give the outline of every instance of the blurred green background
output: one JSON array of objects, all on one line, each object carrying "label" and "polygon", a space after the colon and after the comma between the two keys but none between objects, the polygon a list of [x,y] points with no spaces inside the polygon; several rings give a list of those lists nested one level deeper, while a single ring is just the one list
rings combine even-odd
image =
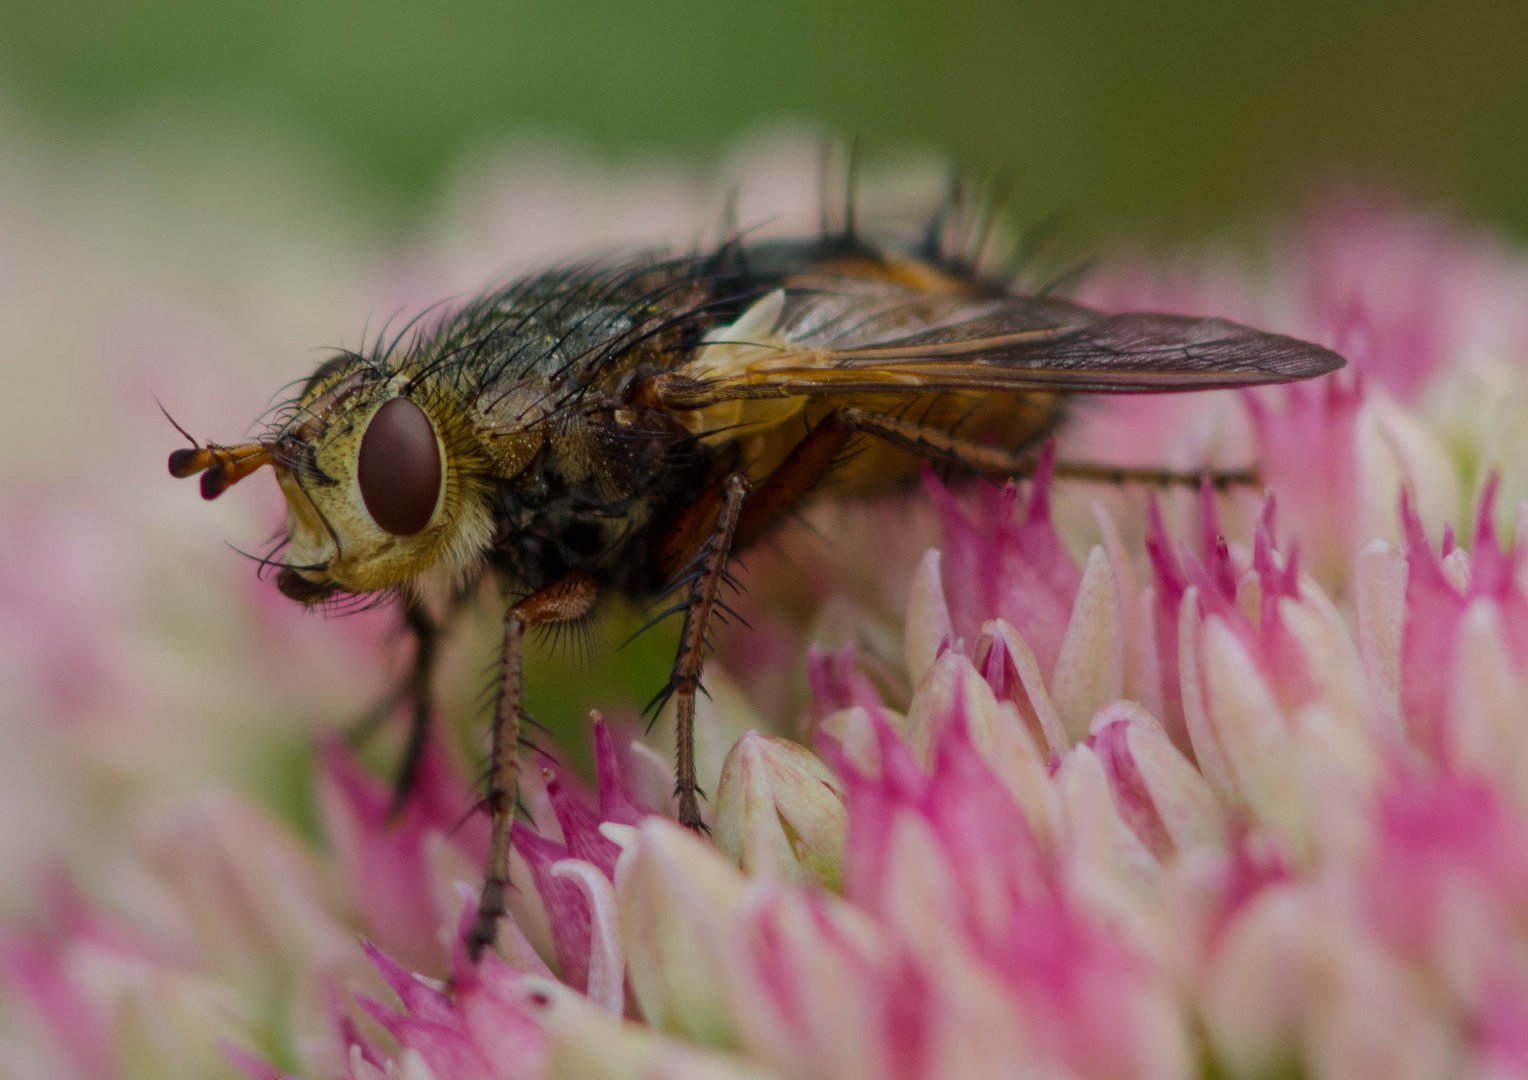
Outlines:
[{"label": "blurred green background", "polygon": [[1528,226],[1528,4],[1481,0],[1448,4],[1374,0],[1334,4],[994,2],[920,5],[851,0],[733,4],[696,0],[607,3],[374,0],[364,3],[73,2],[9,6],[0,38],[0,100],[51,130],[90,135],[168,109],[184,124],[223,134],[273,128],[312,142],[362,206],[407,221],[463,148],[530,131],[572,134],[614,159],[669,151],[705,157],[745,130],[782,117],[810,119],[879,146],[923,146],[978,165],[1006,167],[1019,178],[1023,205],[1062,210],[1088,234],[1127,232],[1159,237],[1201,232],[1289,199],[1331,172],[1378,176],[1410,193],[1451,203],[1522,233]]}]

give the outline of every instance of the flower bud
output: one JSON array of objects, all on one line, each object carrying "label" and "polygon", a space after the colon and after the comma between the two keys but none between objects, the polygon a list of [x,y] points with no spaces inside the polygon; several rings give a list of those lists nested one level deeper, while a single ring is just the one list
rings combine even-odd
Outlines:
[{"label": "flower bud", "polygon": [[750,732],[735,744],[723,767],[717,795],[716,840],[719,847],[751,875],[774,876],[795,884],[816,881],[836,890],[841,879],[847,817],[839,782],[813,753],[788,740]]}]

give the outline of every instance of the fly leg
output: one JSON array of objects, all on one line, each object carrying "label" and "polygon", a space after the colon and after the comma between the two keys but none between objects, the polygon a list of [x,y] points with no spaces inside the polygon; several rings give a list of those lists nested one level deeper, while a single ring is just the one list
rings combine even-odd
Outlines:
[{"label": "fly leg", "polygon": [[592,578],[574,573],[508,606],[504,620],[501,670],[492,729],[486,803],[491,819],[491,839],[479,909],[466,941],[470,956],[475,960],[496,940],[498,920],[506,913],[512,825],[518,797],[517,755],[521,714],[522,660],[524,633],[528,628],[578,621],[590,612],[598,594]]},{"label": "fly leg", "polygon": [[1207,482],[1215,491],[1226,491],[1236,487],[1255,487],[1261,484],[1260,471],[1256,465],[1227,469],[1207,469],[1199,472],[1149,467],[1122,467],[1080,462],[1057,462],[1055,475],[1065,478],[1117,486],[1136,484],[1162,488],[1175,487],[1198,488]]},{"label": "fly leg", "polygon": [[414,637],[416,646],[414,660],[404,691],[412,706],[409,731],[395,780],[390,810],[393,815],[399,814],[416,787],[428,739],[433,701],[434,668],[438,651],[440,628],[425,606],[417,601],[410,601],[405,610],[405,625]]},{"label": "fly leg", "polygon": [[374,707],[349,727],[345,738],[353,745],[360,745],[369,739],[390,716],[397,706],[406,701],[411,705],[410,726],[394,783],[390,811],[393,816],[400,812],[415,788],[427,743],[433,704],[434,673],[442,627],[425,605],[417,601],[409,601],[404,608],[404,630],[414,641],[413,659],[408,671],[382,697]]},{"label": "fly leg", "polygon": [[702,794],[697,781],[694,754],[695,697],[699,689],[709,622],[716,610],[727,611],[719,596],[722,585],[732,583],[726,569],[733,550],[750,544],[801,501],[835,465],[853,432],[837,411],[817,423],[774,471],[752,484],[739,472],[728,473],[682,514],[660,547],[660,562],[675,581],[675,588],[687,587],[687,595],[673,610],[685,610],[680,649],[670,681],[655,703],[659,708],[672,696],[676,702],[676,790],[679,822],[695,831],[705,831],[698,804]]},{"label": "fly leg", "polygon": [[[943,430],[856,409],[846,409],[841,412],[843,423],[850,429],[872,435],[922,456],[950,463],[984,475],[998,477],[1025,477],[1033,475],[1040,459],[1035,448],[1013,450],[979,444],[954,436]],[[1260,474],[1255,466],[1224,470],[1185,471],[1145,467],[1119,467],[1093,463],[1057,462],[1055,472],[1058,477],[1116,485],[1136,483],[1159,487],[1178,486],[1196,488],[1207,482],[1217,490],[1258,484]]]},{"label": "fly leg", "polygon": [[[719,505],[711,506],[705,497],[692,509],[705,518],[715,514],[708,534],[691,561],[689,572],[680,578],[676,587],[686,587],[686,597],[681,603],[685,614],[679,648],[671,678],[658,700],[659,704],[672,697],[676,704],[676,792],[679,823],[694,831],[706,831],[698,805],[702,794],[697,780],[694,747],[695,710],[711,618],[719,607],[725,608],[719,598],[721,587],[731,581],[727,570],[750,485],[741,472],[728,474],[721,484]],[[682,532],[696,520],[693,513],[680,528]]]}]

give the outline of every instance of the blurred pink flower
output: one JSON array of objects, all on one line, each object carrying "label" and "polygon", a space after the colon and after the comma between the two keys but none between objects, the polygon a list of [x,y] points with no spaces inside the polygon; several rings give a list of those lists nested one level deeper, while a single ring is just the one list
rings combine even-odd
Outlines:
[{"label": "blurred pink flower", "polygon": [[1458,670],[1457,651],[1471,646],[1460,637],[1467,614],[1493,616],[1496,642],[1517,670],[1528,660],[1528,594],[1524,587],[1525,537],[1504,551],[1491,520],[1496,482],[1490,481],[1482,498],[1469,553],[1455,548],[1452,534],[1446,534],[1442,553],[1435,556],[1414,513],[1407,506],[1404,511],[1407,525],[1405,608],[1401,658],[1400,706],[1408,736],[1431,754],[1447,762],[1452,750],[1447,741],[1448,714],[1457,689],[1449,675]]},{"label": "blurred pink flower", "polygon": [[1501,350],[1528,333],[1528,319],[1512,304],[1526,284],[1522,270],[1497,236],[1461,226],[1442,215],[1412,210],[1394,197],[1356,190],[1328,193],[1308,211],[1305,221],[1286,245],[1286,274],[1301,281],[1296,301],[1304,308],[1300,329],[1342,351],[1364,377],[1373,379],[1401,401],[1414,401],[1446,364],[1477,349]]},{"label": "blurred pink flower", "polygon": [[942,569],[951,627],[957,639],[974,640],[984,620],[1003,617],[1022,635],[1044,671],[1052,669],[1058,661],[1067,624],[1082,574],[1061,545],[1050,520],[1051,471],[1055,450],[1051,444],[1021,506],[1016,484],[977,491],[982,503],[974,520],[962,513],[952,495],[936,481],[926,484],[943,522]]},{"label": "blurred pink flower", "polygon": [[467,874],[487,853],[487,834],[483,818],[474,812],[477,798],[444,759],[439,746],[431,743],[421,767],[415,795],[392,817],[392,793],[388,786],[366,774],[350,754],[335,744],[325,748],[319,784],[326,833],[342,871],[353,887],[363,932],[399,959],[415,967],[426,967],[439,958],[439,932],[454,917],[458,904],[447,873]]}]

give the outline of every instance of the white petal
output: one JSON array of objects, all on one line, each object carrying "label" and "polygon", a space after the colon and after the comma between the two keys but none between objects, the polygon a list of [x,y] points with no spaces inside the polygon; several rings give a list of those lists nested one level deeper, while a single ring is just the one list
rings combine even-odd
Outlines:
[{"label": "white petal", "polygon": [[1291,797],[1288,723],[1258,666],[1234,631],[1215,615],[1204,620],[1202,640],[1203,679],[1208,720],[1215,730],[1217,743],[1230,766],[1236,793],[1262,821],[1290,826],[1298,813]]},{"label": "white petal", "polygon": [[1117,528],[1105,505],[1095,500],[1093,512],[1109,561],[1111,575],[1116,589],[1123,643],[1123,680],[1122,695],[1139,702],[1155,717],[1163,714],[1161,679],[1151,618],[1154,607],[1154,591],[1141,588],[1130,554],[1119,536]]},{"label": "white petal", "polygon": [[952,621],[943,587],[940,550],[930,549],[922,558],[912,578],[904,625],[904,653],[908,674],[915,685],[921,681],[934,661],[942,644],[953,639]]},{"label": "white petal", "polygon": [[1199,768],[1223,801],[1233,804],[1240,801],[1230,765],[1208,712],[1200,652],[1204,623],[1198,608],[1198,589],[1190,586],[1181,600],[1178,616],[1178,645],[1180,676],[1180,688],[1187,732]]},{"label": "white petal", "polygon": [[1524,724],[1524,701],[1528,699],[1528,690],[1511,655],[1497,604],[1478,599],[1465,610],[1456,633],[1449,690],[1450,720],[1446,731],[1455,760],[1468,771],[1492,778],[1498,791],[1512,795],[1524,809],[1528,809],[1528,724]]},{"label": "white petal", "polygon": [[548,987],[551,1004],[540,1013],[550,1037],[550,1056],[545,1075],[553,1080],[585,1080],[592,1077],[615,1080],[768,1080],[776,1074],[752,1062],[672,1038],[644,1026],[623,1021],[589,1005],[583,998]]},{"label": "white petal", "polygon": [[847,814],[839,781],[813,753],[787,739],[750,733],[739,740],[724,765],[716,799],[716,844],[751,876],[777,878],[799,885],[814,882],[837,888],[841,879]]},{"label": "white petal", "polygon": [[1127,734],[1130,751],[1147,792],[1175,848],[1180,852],[1204,848],[1219,849],[1225,844],[1225,818],[1219,801],[1203,776],[1171,742],[1154,718],[1148,723],[1140,721],[1131,724]]},{"label": "white petal", "polygon": [[1284,598],[1278,601],[1280,617],[1285,627],[1300,646],[1304,661],[1305,672],[1314,679],[1316,696],[1340,718],[1362,729],[1372,714],[1359,653],[1340,615],[1323,597],[1316,603],[1308,596],[1299,600]]},{"label": "white petal", "polygon": [[1403,487],[1410,492],[1413,508],[1432,533],[1453,517],[1462,497],[1456,465],[1437,435],[1411,414],[1372,387],[1354,420],[1359,525],[1358,536],[1399,540],[1399,521],[1396,509],[1398,496]]},{"label": "white petal", "polygon": [[985,753],[991,751],[993,726],[1003,722],[993,690],[965,655],[948,651],[936,661],[914,694],[907,717],[907,740],[920,762],[926,766],[930,762],[934,746],[958,711],[964,718],[973,743]]},{"label": "white petal", "polygon": [[624,958],[620,936],[613,887],[600,869],[581,859],[563,859],[554,864],[551,869],[552,876],[573,880],[584,893],[591,915],[591,934],[587,994],[590,1000],[613,1015],[620,1016],[624,1010]]},{"label": "white petal", "polygon": [[1002,641],[1014,665],[1022,695],[1018,695],[1021,715],[1026,705],[1032,713],[1033,720],[1045,742],[1045,750],[1058,756],[1071,746],[1060,716],[1053,703],[1033,652],[1016,630],[1004,620],[999,619],[984,623],[982,632]]},{"label": "white petal", "polygon": [[1123,691],[1123,645],[1119,601],[1104,549],[1096,546],[1091,550],[1074,602],[1051,682],[1052,693],[1070,744],[1084,740],[1093,714],[1102,706],[1118,698]]},{"label": "white petal", "polygon": [[615,886],[631,986],[644,1017],[655,1027],[685,1034],[711,1044],[728,1044],[734,1027],[725,981],[726,954],[732,921],[744,898],[744,881],[737,869],[711,846],[668,820],[650,816],[638,826],[639,840],[618,859]]},{"label": "white petal", "polygon": [[[819,722],[817,731],[838,743],[850,766],[867,776],[878,777],[881,771],[880,745],[876,731],[876,725],[869,710],[857,706],[831,714]],[[884,708],[879,711],[879,718],[887,724],[907,742],[908,720],[903,714]]]},{"label": "white petal", "polygon": [[1299,1036],[1313,983],[1314,950],[1319,949],[1322,921],[1308,896],[1287,888],[1275,888],[1252,900],[1232,921],[1211,960],[1199,994],[1214,1056],[1232,1077],[1270,1075],[1300,1060]]},{"label": "white petal", "polygon": [[1161,877],[1162,867],[1118,813],[1103,767],[1089,747],[1081,744],[1069,751],[1058,769],[1055,780],[1062,797],[1067,831],[1067,843],[1074,856],[1067,861],[1070,883],[1090,906],[1106,913],[1110,921],[1132,920],[1141,923],[1141,900]]},{"label": "white petal", "polygon": [[1381,723],[1399,734],[1402,729],[1400,702],[1400,671],[1406,607],[1405,597],[1409,567],[1402,553],[1379,539],[1368,544],[1358,556],[1355,571],[1355,598],[1359,648],[1376,714]]}]

